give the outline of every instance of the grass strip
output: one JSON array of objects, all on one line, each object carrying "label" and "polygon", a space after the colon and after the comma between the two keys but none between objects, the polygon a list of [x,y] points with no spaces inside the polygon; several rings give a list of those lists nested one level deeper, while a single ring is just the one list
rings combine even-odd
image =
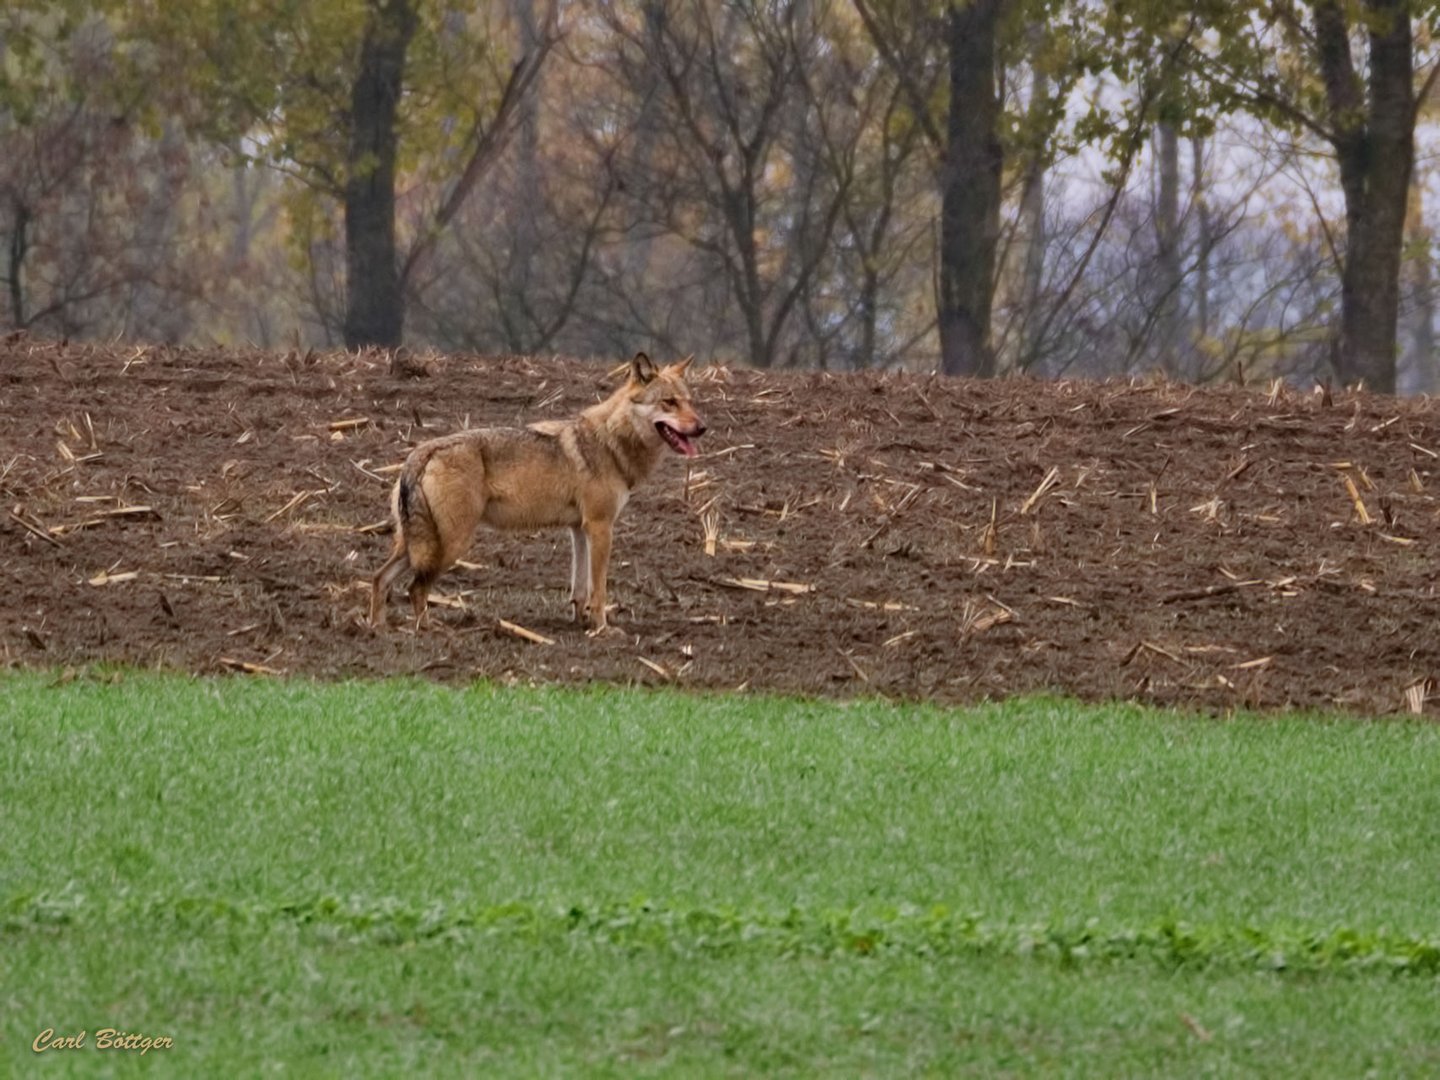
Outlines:
[{"label": "grass strip", "polygon": [[1168,968],[1216,968],[1304,973],[1375,972],[1428,976],[1440,974],[1440,939],[1339,927],[1205,925],[1168,918],[1133,927],[1102,926],[1098,920],[1015,923],[945,908],[815,909],[793,906],[781,912],[720,907],[672,907],[646,900],[565,907],[525,903],[411,906],[398,901],[324,896],[275,904],[243,903],[220,897],[117,897],[96,905],[77,895],[14,895],[5,905],[0,931],[9,934],[139,922],[149,929],[203,930],[220,923],[265,928],[288,923],[354,942],[397,946],[426,940],[506,937],[531,942],[579,939],[626,950],[661,950],[686,955],[728,955],[750,952],[766,955],[833,958],[877,954],[945,957],[968,956],[1022,957],[1069,965],[1147,960]]}]

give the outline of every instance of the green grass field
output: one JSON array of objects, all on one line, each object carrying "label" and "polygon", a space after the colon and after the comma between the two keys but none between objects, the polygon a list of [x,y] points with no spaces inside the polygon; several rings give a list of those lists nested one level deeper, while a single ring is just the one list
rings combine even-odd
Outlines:
[{"label": "green grass field", "polygon": [[[1418,724],[1271,717],[1222,721],[1137,709],[1030,700],[971,710],[624,691],[193,679],[127,673],[67,681],[33,673],[0,677],[0,1075],[338,1075],[885,1075],[1055,1072],[1072,1075],[1434,1075],[1440,1064],[1440,730]],[[93,1049],[101,1027],[173,1037],[174,1048],[139,1053]],[[43,1029],[91,1033],[86,1049],[31,1052]]]}]

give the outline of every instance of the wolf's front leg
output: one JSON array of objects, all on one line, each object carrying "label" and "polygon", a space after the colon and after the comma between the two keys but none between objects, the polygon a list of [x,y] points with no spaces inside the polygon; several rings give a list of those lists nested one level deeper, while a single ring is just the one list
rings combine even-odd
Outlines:
[{"label": "wolf's front leg", "polygon": [[611,551],[613,522],[608,520],[586,522],[584,526],[589,556],[589,593],[586,606],[591,622],[590,635],[599,634],[607,628],[606,608],[608,563]]},{"label": "wolf's front leg", "polygon": [[588,540],[584,529],[578,526],[571,526],[570,533],[572,548],[572,569],[570,602],[574,619],[578,622],[586,618],[586,606],[589,595],[590,556]]}]

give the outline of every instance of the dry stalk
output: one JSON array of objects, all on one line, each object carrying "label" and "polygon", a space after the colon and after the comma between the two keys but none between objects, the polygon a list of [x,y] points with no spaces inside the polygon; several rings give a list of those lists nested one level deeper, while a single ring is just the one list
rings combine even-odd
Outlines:
[{"label": "dry stalk", "polygon": [[325,493],[323,489],[318,490],[305,490],[298,492],[282,507],[265,518],[266,523],[271,522],[291,511],[313,496]]},{"label": "dry stalk", "polygon": [[1142,640],[1139,645],[1139,648],[1157,654],[1177,663],[1183,663],[1182,657],[1173,651],[1153,642]]},{"label": "dry stalk", "polygon": [[1052,466],[1046,474],[1037,488],[1022,505],[1019,512],[1022,516],[1027,515],[1047,492],[1058,483],[1059,471],[1058,466]]},{"label": "dry stalk", "polygon": [[757,449],[757,444],[739,444],[720,449],[706,454],[706,458],[719,458],[742,451]]},{"label": "dry stalk", "polygon": [[42,540],[56,547],[62,546],[61,542],[37,519],[33,519],[36,523],[25,520],[26,513],[22,507],[17,506],[10,511],[10,517],[28,532]]},{"label": "dry stalk", "polygon": [[95,586],[102,586],[110,584],[122,583],[136,579],[139,575],[139,571],[129,571],[118,573],[111,573],[107,571],[103,571],[88,579],[88,584]]},{"label": "dry stalk", "polygon": [[1236,579],[1230,582],[1170,593],[1161,597],[1158,603],[1165,604],[1193,601],[1231,593],[1242,588],[1268,584],[1260,579],[1240,580]]},{"label": "dry stalk", "polygon": [[1273,662],[1273,656],[1266,656],[1239,663],[1231,666],[1231,670],[1250,670],[1265,667]]},{"label": "dry stalk", "polygon": [[701,522],[704,534],[704,552],[709,557],[715,557],[718,539],[719,519],[719,510],[712,506],[701,515]]},{"label": "dry stalk", "polygon": [[1371,525],[1373,520],[1363,501],[1352,477],[1347,473],[1342,479],[1347,493],[1352,501],[1356,515],[1362,525]]},{"label": "dry stalk", "polygon": [[1409,713],[1416,715],[1423,715],[1424,705],[1428,697],[1429,679],[1421,679],[1405,688],[1404,694]]},{"label": "dry stalk", "polygon": [[919,484],[910,485],[904,496],[889,510],[886,517],[876,529],[862,542],[861,547],[869,549],[879,537],[889,530],[902,513],[906,511],[923,490]]},{"label": "dry stalk", "polygon": [[1207,502],[1191,507],[1190,512],[1204,514],[1206,521],[1216,521],[1224,504],[1218,496],[1213,496]]},{"label": "dry stalk", "polygon": [[125,361],[121,371],[122,375],[126,374],[132,365],[145,363],[149,358],[145,356],[146,350],[143,346],[136,350],[135,354]]},{"label": "dry stalk", "polygon": [[555,645],[554,639],[550,638],[512,622],[502,619],[497,620],[499,628],[512,635],[535,644],[544,645]]},{"label": "dry stalk", "polygon": [[846,603],[853,607],[892,612],[920,610],[915,606],[904,604],[897,601],[873,601],[854,598],[846,598]]},{"label": "dry stalk", "polygon": [[159,519],[160,515],[149,506],[127,506],[102,511],[99,516],[86,519],[78,522],[59,525],[50,528],[49,532],[56,536],[97,526],[119,517],[134,516],[152,516]]},{"label": "dry stalk", "polygon": [[[1012,611],[1001,606],[995,607],[987,611],[983,610],[971,600],[967,599],[962,606],[960,624],[961,638],[968,638],[975,634],[981,633],[997,625],[1011,621],[1014,617]],[[993,603],[999,604],[991,597],[986,597]]]},{"label": "dry stalk", "polygon": [[869,678],[867,674],[853,658],[849,653],[841,651],[841,654],[855,672],[862,682],[869,683]]},{"label": "dry stalk", "polygon": [[814,585],[804,583],[745,578],[717,578],[715,583],[728,587],[750,591],[767,592],[775,591],[796,595],[814,592]]},{"label": "dry stalk", "polygon": [[989,522],[981,534],[981,544],[983,554],[988,557],[993,557],[996,551],[998,535],[998,499],[992,497],[992,510]]},{"label": "dry stalk", "polygon": [[359,461],[351,460],[352,466],[365,476],[383,484],[389,484],[389,480],[378,471],[367,468],[369,459],[364,459]]},{"label": "dry stalk", "polygon": [[230,670],[248,674],[269,675],[281,675],[285,673],[281,670],[272,668],[260,663],[254,663],[233,658],[221,656],[218,661],[221,666]]}]

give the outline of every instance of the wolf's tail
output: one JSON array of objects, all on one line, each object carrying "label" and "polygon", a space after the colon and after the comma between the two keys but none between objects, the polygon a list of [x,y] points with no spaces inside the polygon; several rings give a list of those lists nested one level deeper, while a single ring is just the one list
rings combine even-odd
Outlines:
[{"label": "wolf's tail", "polygon": [[421,482],[425,467],[428,462],[428,455],[420,455],[412,454],[405,462],[395,487],[393,510],[397,529],[402,534],[406,531],[417,513],[424,507],[425,497]]}]

